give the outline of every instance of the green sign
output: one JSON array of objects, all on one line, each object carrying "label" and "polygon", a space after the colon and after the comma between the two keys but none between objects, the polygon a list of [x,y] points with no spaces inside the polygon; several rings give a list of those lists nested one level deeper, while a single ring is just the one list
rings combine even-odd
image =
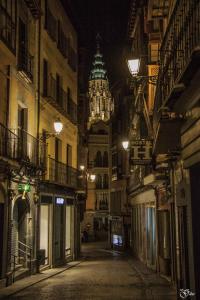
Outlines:
[{"label": "green sign", "polygon": [[31,187],[29,183],[25,184],[23,184],[19,183],[18,186],[18,191],[23,192],[30,192],[31,191]]}]

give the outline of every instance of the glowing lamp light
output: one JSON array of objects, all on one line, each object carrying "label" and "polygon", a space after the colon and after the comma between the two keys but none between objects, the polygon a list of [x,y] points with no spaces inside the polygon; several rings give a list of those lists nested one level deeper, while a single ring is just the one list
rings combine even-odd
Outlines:
[{"label": "glowing lamp light", "polygon": [[84,171],[85,167],[84,165],[80,165],[80,170],[83,171]]},{"label": "glowing lamp light", "polygon": [[91,174],[90,177],[91,182],[94,182],[96,178],[96,175],[95,174]]},{"label": "glowing lamp light", "polygon": [[127,150],[129,146],[129,141],[124,141],[123,140],[122,145],[125,151],[126,150]]},{"label": "glowing lamp light", "polygon": [[127,62],[129,70],[132,75],[133,76],[137,76],[139,72],[140,64],[140,59],[129,59]]},{"label": "glowing lamp light", "polygon": [[54,129],[56,133],[56,134],[60,134],[60,133],[62,130],[63,129],[63,125],[61,121],[59,120],[61,119],[57,119],[54,123]]}]

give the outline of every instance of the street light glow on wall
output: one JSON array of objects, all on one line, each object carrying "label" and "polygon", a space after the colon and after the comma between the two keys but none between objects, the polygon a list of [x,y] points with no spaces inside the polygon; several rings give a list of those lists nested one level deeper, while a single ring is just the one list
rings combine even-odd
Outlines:
[{"label": "street light glow on wall", "polygon": [[133,76],[137,76],[139,72],[140,64],[140,59],[138,58],[134,58],[136,59],[128,59],[127,62],[129,70],[132,75]]},{"label": "street light glow on wall", "polygon": [[60,133],[62,130],[63,129],[63,125],[61,121],[59,120],[61,119],[57,119],[54,123],[54,129],[56,133],[56,134],[60,134]]},{"label": "street light glow on wall", "polygon": [[123,147],[125,151],[126,150],[129,148],[129,141],[125,140],[127,141],[123,141],[122,144]]}]

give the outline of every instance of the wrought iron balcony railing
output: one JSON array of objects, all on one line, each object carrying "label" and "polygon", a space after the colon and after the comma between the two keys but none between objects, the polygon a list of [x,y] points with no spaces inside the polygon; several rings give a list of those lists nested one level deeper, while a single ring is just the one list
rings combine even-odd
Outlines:
[{"label": "wrought iron balcony railing", "polygon": [[164,37],[161,45],[160,52],[160,66],[159,75],[156,93],[154,112],[154,122],[155,120],[154,128],[156,128],[159,120],[160,115],[158,112],[160,107],[165,105],[169,98],[173,90],[181,81],[183,75],[185,71],[191,60],[191,58],[195,50],[199,49],[200,41],[200,4],[199,0],[187,1],[189,0],[177,0],[172,14]]},{"label": "wrought iron balcony railing", "polygon": [[34,167],[38,167],[44,169],[46,168],[46,145],[44,142],[40,141],[25,131],[21,129],[15,129],[11,131],[6,127],[0,123],[0,156],[4,157],[9,159],[18,161],[23,164],[28,164]]},{"label": "wrought iron balcony railing", "polygon": [[47,80],[47,86],[44,91],[44,97],[47,98],[48,102],[52,104],[57,110],[69,119],[72,123],[76,124],[77,122],[77,106],[74,102],[69,96],[68,98],[67,92],[62,89],[62,87],[58,86],[56,81],[51,74],[50,74]]},{"label": "wrought iron balcony railing", "polygon": [[3,6],[0,3],[0,21],[1,19],[0,28],[0,38],[7,46],[13,53],[15,53],[16,47],[16,26],[11,17]]},{"label": "wrought iron balcony railing", "polygon": [[29,50],[28,52],[27,46],[21,43],[19,43],[18,56],[18,70],[20,73],[24,78],[27,82],[32,82],[33,80],[33,73],[34,61],[34,57],[30,55]]},{"label": "wrought iron balcony railing", "polygon": [[37,166],[44,169],[46,168],[46,144],[42,141],[39,140],[24,130],[20,129],[17,129],[13,132],[17,133],[18,139],[18,158],[19,160],[34,166]]},{"label": "wrought iron balcony railing", "polygon": [[18,136],[2,124],[0,122],[0,156],[11,159],[16,160],[17,160],[18,156]]},{"label": "wrought iron balcony railing", "polygon": [[51,183],[52,182],[62,185],[67,186],[74,188],[77,188],[77,169],[70,167],[65,164],[54,159],[50,157],[48,159],[48,179]]}]

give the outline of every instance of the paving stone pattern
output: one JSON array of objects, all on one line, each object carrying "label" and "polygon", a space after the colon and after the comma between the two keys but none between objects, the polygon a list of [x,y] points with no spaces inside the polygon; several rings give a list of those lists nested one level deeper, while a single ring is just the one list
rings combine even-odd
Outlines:
[{"label": "paving stone pattern", "polygon": [[28,300],[58,300],[62,299],[87,300],[97,299],[113,300],[138,299],[175,300],[176,299],[175,291],[165,279],[161,278],[151,271],[142,265],[139,261],[135,260],[128,256],[115,251],[111,251],[105,248],[105,246],[101,244],[88,244],[83,247],[83,255],[81,263],[75,265],[71,268],[63,271],[51,277],[45,279],[11,295],[3,298],[13,300],[17,299]]}]

